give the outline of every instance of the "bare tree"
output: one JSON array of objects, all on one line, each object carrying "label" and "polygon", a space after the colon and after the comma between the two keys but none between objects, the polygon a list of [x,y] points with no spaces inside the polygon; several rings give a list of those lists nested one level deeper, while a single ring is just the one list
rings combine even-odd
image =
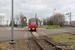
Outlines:
[{"label": "bare tree", "polygon": [[71,21],[71,25],[75,25],[75,21],[73,21],[75,20]]},{"label": "bare tree", "polygon": [[41,27],[42,23],[42,20],[38,19],[38,21]]},{"label": "bare tree", "polygon": [[22,23],[23,16],[24,17],[26,17],[22,14],[18,15],[14,18],[15,23],[18,24]]},{"label": "bare tree", "polygon": [[9,20],[5,21],[7,22],[7,27],[8,25]]},{"label": "bare tree", "polygon": [[0,26],[2,22],[2,16],[0,16]]},{"label": "bare tree", "polygon": [[25,15],[20,14],[20,22],[24,16]]},{"label": "bare tree", "polygon": [[15,19],[16,19],[16,24],[19,24],[20,20],[20,18],[18,14]]},{"label": "bare tree", "polygon": [[43,23],[46,24],[45,21],[46,19],[47,21],[47,25],[53,25],[53,17],[54,19],[54,25],[58,25],[58,21],[61,27],[62,26],[63,26],[65,22],[65,16],[63,14],[59,13],[58,13],[53,16],[48,17],[48,18],[43,20]]}]

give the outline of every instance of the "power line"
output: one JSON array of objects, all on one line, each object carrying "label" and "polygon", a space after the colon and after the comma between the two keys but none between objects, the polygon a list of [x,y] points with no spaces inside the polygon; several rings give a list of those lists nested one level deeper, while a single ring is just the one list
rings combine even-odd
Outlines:
[{"label": "power line", "polygon": [[62,7],[60,7],[60,9],[66,6],[66,7],[72,5],[70,4],[74,4],[75,2],[73,2],[69,4]]},{"label": "power line", "polygon": [[36,0],[33,0],[35,1],[31,4],[33,5],[32,8],[32,12],[31,16],[32,16],[35,8],[36,2]]},{"label": "power line", "polygon": [[[63,7],[63,3],[67,2],[67,0],[65,2],[65,0],[61,3]],[[61,7],[59,5],[59,7],[57,9]]]}]

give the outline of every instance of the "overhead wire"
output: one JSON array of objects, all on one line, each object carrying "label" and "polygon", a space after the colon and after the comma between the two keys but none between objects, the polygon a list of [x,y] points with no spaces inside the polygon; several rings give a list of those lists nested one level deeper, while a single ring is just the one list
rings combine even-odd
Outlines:
[{"label": "overhead wire", "polygon": [[32,2],[32,17],[33,15],[35,12],[34,13],[35,8],[36,0],[32,0],[35,2]]},{"label": "overhead wire", "polygon": [[[75,2],[73,2],[69,4],[64,6],[60,7],[60,9],[66,6],[66,7],[72,5],[70,4],[74,4]],[[58,9],[59,9],[59,8],[58,7]]]},{"label": "overhead wire", "polygon": [[60,7],[60,9],[64,8],[65,6],[65,8],[75,3],[75,2],[73,2],[69,4],[62,7]]},{"label": "overhead wire", "polygon": [[[67,2],[67,0],[65,0],[61,3],[63,7],[63,3]],[[57,9],[61,7],[59,5],[59,7]]]},{"label": "overhead wire", "polygon": [[[72,3],[68,5],[66,5],[66,7],[71,5],[75,3],[74,1],[73,3]],[[61,8],[62,8],[62,7],[61,6]]]}]

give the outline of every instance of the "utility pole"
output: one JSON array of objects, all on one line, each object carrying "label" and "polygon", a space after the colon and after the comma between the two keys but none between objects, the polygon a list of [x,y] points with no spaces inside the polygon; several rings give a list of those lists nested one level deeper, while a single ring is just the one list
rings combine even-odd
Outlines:
[{"label": "utility pole", "polygon": [[71,14],[72,16],[71,12],[66,14],[67,15],[69,15],[70,19],[70,26],[71,24]]},{"label": "utility pole", "polygon": [[46,21],[46,29],[47,27],[47,19]]},{"label": "utility pole", "polygon": [[56,10],[55,8],[53,11],[53,30],[54,28],[54,10]]},{"label": "utility pole", "polygon": [[8,19],[7,21],[7,27],[8,25]]},{"label": "utility pole", "polygon": [[59,27],[59,16],[58,18],[58,29]]},{"label": "utility pole", "polygon": [[12,3],[12,24],[11,29],[12,27],[11,32],[11,39],[10,44],[14,44],[15,43],[13,37],[13,15],[14,17],[13,12],[13,3],[14,1],[13,0],[11,1]]},{"label": "utility pole", "polygon": [[70,13],[70,26],[71,24],[71,11]]},{"label": "utility pole", "polygon": [[2,17],[3,24],[2,24],[4,27],[4,16],[2,16],[3,18]]},{"label": "utility pole", "polygon": [[37,18],[37,14],[35,12],[35,18]]}]

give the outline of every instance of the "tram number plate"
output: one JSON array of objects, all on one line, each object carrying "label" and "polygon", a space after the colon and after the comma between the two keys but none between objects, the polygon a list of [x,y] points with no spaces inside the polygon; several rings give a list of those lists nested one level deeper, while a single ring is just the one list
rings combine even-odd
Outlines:
[{"label": "tram number plate", "polygon": [[32,28],[33,31],[35,28]]}]

